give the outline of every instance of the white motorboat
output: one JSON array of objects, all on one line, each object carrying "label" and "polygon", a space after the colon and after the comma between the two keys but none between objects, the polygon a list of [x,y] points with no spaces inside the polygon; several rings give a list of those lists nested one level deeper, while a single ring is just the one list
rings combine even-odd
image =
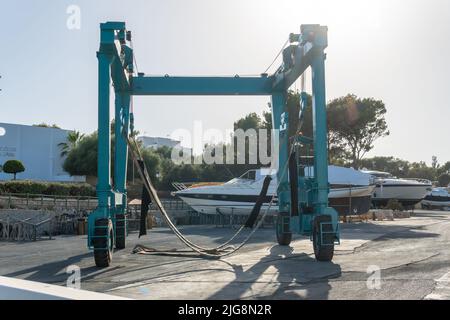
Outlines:
[{"label": "white motorboat", "polygon": [[362,170],[361,172],[366,173],[371,175],[376,186],[373,193],[372,202],[375,207],[386,206],[390,199],[398,200],[404,207],[412,207],[424,199],[427,194],[431,191],[432,187],[431,181],[424,179],[401,179],[394,176],[389,173],[377,171]]},{"label": "white motorboat", "polygon": [[422,200],[421,204],[423,209],[433,209],[450,210],[450,199],[449,188],[435,188]]},{"label": "white motorboat", "polygon": [[[247,172],[240,177],[218,185],[206,185],[194,186],[187,188],[181,188],[182,184],[177,184],[179,191],[173,192],[196,211],[205,214],[249,214],[253,207],[261,191],[265,176],[270,173],[268,169],[260,169],[258,170],[251,170]],[[344,215],[349,214],[353,215],[366,213],[370,209],[371,195],[375,186],[370,184],[370,175],[362,173],[353,169],[334,166],[329,166],[329,178],[330,184],[329,205],[337,210],[340,214]],[[276,175],[272,175],[272,180],[269,186],[266,198],[261,209],[263,213],[268,207],[273,197],[275,198],[269,211],[273,214],[278,211],[276,192],[277,184],[277,180]],[[312,167],[305,168],[305,176],[312,176]]]}]

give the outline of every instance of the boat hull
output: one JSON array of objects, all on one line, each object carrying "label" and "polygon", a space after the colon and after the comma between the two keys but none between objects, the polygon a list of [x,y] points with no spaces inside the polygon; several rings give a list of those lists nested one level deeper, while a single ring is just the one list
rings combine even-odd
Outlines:
[{"label": "boat hull", "polygon": [[[207,214],[228,214],[245,215],[250,214],[259,195],[247,195],[213,194],[193,193],[182,193],[177,195],[194,210],[200,213]],[[363,187],[331,189],[329,200],[329,205],[335,209],[341,215],[358,215],[367,213],[371,205],[371,197],[373,186],[365,186]],[[269,204],[273,196],[268,194],[262,207],[261,212],[269,210],[269,214],[274,214],[278,212],[278,203],[276,197],[269,209]]]},{"label": "boat hull", "polygon": [[374,190],[372,198],[372,202],[375,207],[379,207],[386,206],[391,199],[397,200],[403,205],[401,206],[409,207],[413,206],[422,201],[426,195],[429,191],[431,185],[417,184],[411,184],[407,185],[403,184],[394,184],[390,185],[377,185]]},{"label": "boat hull", "polygon": [[440,196],[428,195],[423,199],[421,203],[423,208],[426,209],[441,209],[445,210],[446,209],[450,209],[450,197],[449,195],[445,196]]}]

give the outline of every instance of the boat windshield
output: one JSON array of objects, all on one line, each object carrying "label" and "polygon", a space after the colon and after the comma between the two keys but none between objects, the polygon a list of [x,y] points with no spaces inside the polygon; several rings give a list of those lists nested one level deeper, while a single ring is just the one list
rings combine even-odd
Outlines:
[{"label": "boat windshield", "polygon": [[255,181],[256,179],[256,170],[250,170],[248,171],[239,177],[239,179]]},{"label": "boat windshield", "polygon": [[383,172],[370,172],[370,173],[373,177],[380,178],[395,178],[392,174]]},{"label": "boat windshield", "polygon": [[276,174],[272,174],[272,170],[260,169],[253,169],[246,172],[239,177],[226,182],[226,184],[234,184],[245,183],[249,184],[260,181],[270,174],[272,177],[272,179],[276,179]]}]

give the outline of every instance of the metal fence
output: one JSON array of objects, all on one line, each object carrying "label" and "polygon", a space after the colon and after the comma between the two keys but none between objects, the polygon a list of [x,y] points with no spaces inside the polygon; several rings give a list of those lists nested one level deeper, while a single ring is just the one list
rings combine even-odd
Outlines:
[{"label": "metal fence", "polygon": [[39,210],[75,210],[78,212],[83,210],[88,211],[93,210],[98,206],[97,198],[85,196],[52,196],[39,194],[11,193],[6,193],[0,194],[0,208],[7,209],[16,209]]},{"label": "metal fence", "polygon": [[[188,212],[186,224],[195,225],[213,225],[217,227],[229,227],[234,228],[239,227],[245,223],[249,217],[249,214],[245,214],[233,213],[233,209],[230,213],[204,214],[192,210]],[[268,226],[273,227],[275,224],[274,214],[270,214],[266,216],[265,215],[262,227]],[[260,215],[255,224],[261,219],[264,214],[264,210],[262,210]]]},{"label": "metal fence", "polygon": [[48,212],[31,213],[22,211],[18,212],[13,212],[16,210],[8,210],[9,212],[0,216],[0,240],[15,241],[35,241],[45,235],[51,238],[54,231],[54,222],[55,218],[54,215]]},{"label": "metal fence", "polygon": [[[161,201],[165,209],[170,210],[191,210],[190,206],[189,206],[183,201],[179,199],[161,199]],[[150,210],[158,210],[158,209],[155,203],[152,203],[150,206]]]}]

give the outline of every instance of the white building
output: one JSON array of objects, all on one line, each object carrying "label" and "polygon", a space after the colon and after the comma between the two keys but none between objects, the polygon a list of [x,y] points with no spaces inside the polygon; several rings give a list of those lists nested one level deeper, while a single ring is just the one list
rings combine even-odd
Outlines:
[{"label": "white building", "polygon": [[[25,166],[25,172],[17,174],[17,180],[24,180],[28,179],[33,180],[71,182],[84,182],[86,177],[70,176],[62,167],[64,160],[60,155],[62,149],[57,145],[67,141],[68,130],[4,123],[0,123],[0,166],[9,160],[20,160]],[[0,171],[0,180],[11,180],[12,175]]]},{"label": "white building", "polygon": [[160,148],[165,146],[170,148],[172,149],[176,149],[183,154],[188,155],[192,155],[192,149],[190,148],[186,148],[182,146],[180,141],[169,138],[159,137],[154,137],[142,136],[137,138],[137,140],[141,142],[143,147],[146,148],[150,148],[156,150]]},{"label": "white building", "polygon": [[174,140],[169,138],[159,137],[154,137],[142,136],[137,138],[137,140],[141,142],[143,147],[147,148],[157,149],[164,146],[170,147],[168,148],[180,147],[180,141]]}]

